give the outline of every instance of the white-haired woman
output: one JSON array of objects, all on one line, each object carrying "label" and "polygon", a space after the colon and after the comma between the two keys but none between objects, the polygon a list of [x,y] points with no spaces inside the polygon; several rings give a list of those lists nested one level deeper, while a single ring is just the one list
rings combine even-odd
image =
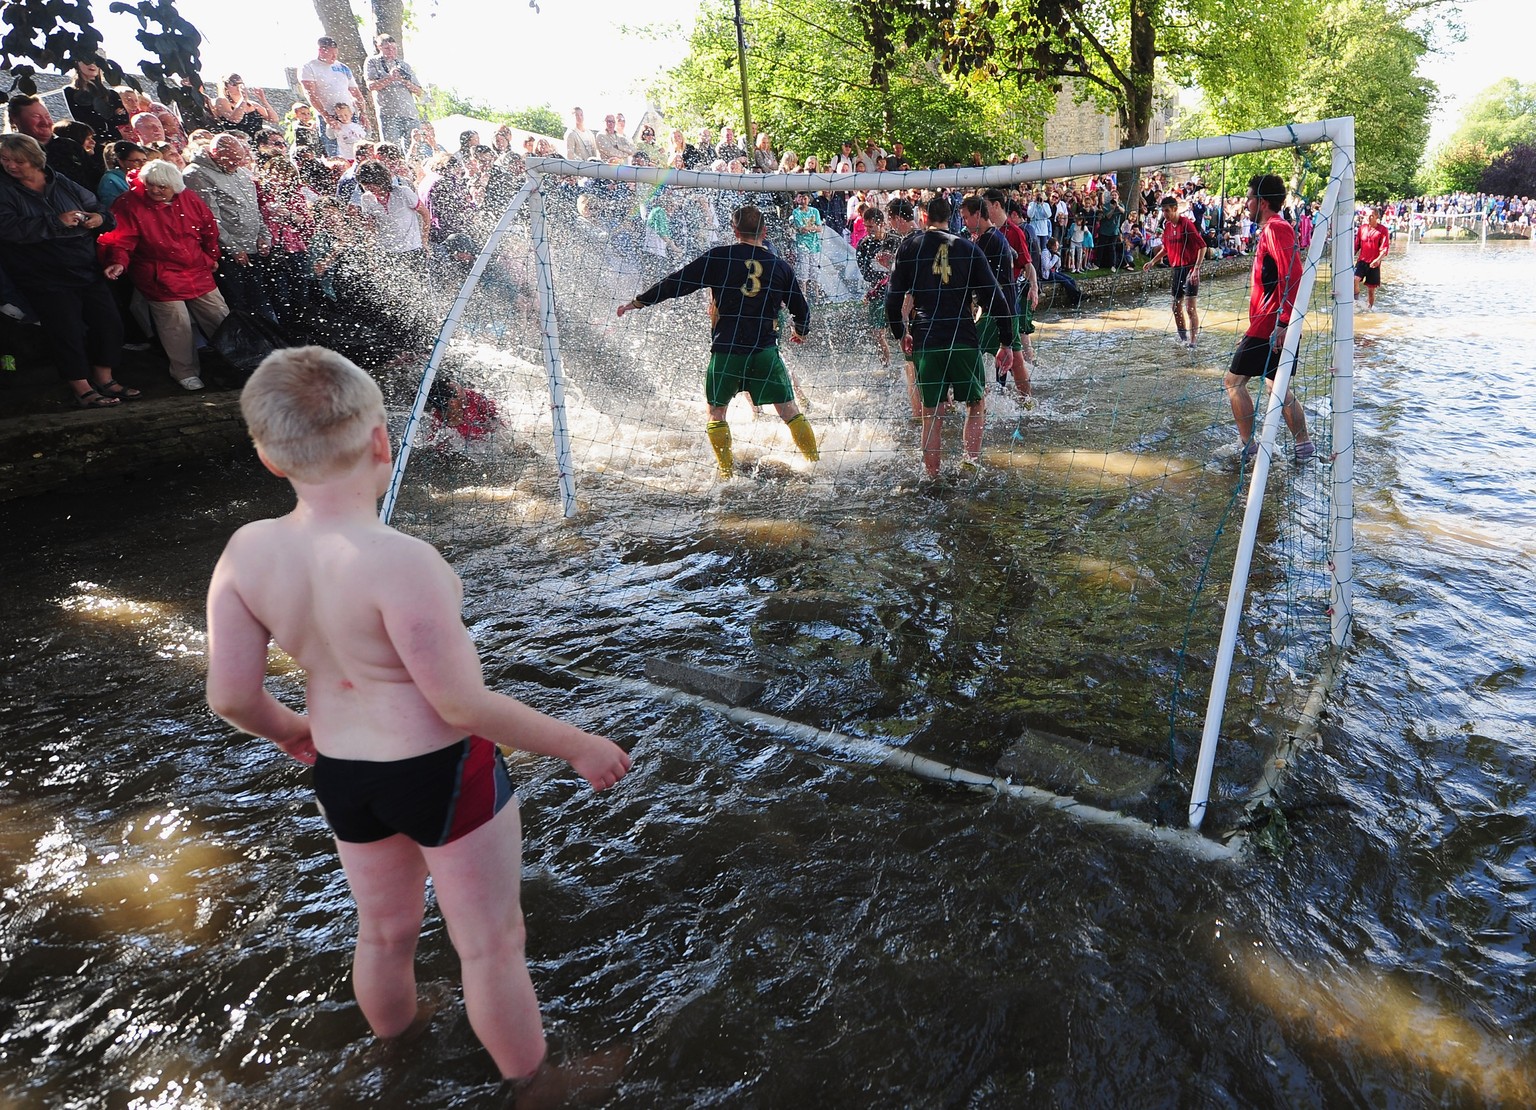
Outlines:
[{"label": "white-haired woman", "polygon": [[181,172],[171,162],[155,161],[144,166],[130,181],[130,188],[112,206],[117,228],[99,238],[98,252],[106,277],[115,281],[126,273],[147,302],[173,377],[187,390],[202,389],[193,322],[210,338],[230,311],[213,278],[219,263],[218,226],[215,217],[197,193],[185,188]]}]

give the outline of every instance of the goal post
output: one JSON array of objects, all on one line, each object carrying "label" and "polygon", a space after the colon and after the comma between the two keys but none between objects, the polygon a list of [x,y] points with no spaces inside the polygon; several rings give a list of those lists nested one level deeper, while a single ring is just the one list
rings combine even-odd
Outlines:
[{"label": "goal post", "polygon": [[[1332,275],[1352,275],[1354,218],[1353,118],[1336,120],[1330,176],[1319,214],[1320,218],[1303,266],[1292,319],[1264,414],[1231,581],[1188,811],[1189,826],[1199,829],[1205,817],[1238,627],[1243,615],[1248,579],[1272,461],[1282,420],[1282,410],[1299,350],[1305,319],[1312,311],[1314,288],[1325,252],[1330,256]],[[1332,650],[1342,649],[1348,633],[1352,603],[1352,414],[1353,290],[1349,277],[1332,281],[1331,308],[1334,319],[1332,393],[1334,462],[1331,534],[1330,630]]]},{"label": "goal post", "polygon": [[[1263,513],[1278,506],[1268,476],[1280,434],[1280,408],[1308,331],[1312,379],[1326,381],[1327,456],[1314,468],[1327,493],[1319,498],[1318,547],[1325,547],[1326,596],[1304,604],[1326,614],[1326,632],[1315,641],[1335,657],[1349,639],[1352,618],[1354,126],[1350,117],[1017,164],[920,171],[746,174],[529,157],[527,180],[475,257],[412,396],[383,513],[388,521],[399,506],[413,446],[430,422],[429,396],[444,364],[472,365],[479,356],[454,339],[483,280],[513,252],[526,270],[518,277],[529,371],[538,364],[543,382],[519,369],[519,459],[519,498],[553,472],[560,518],[582,519],[592,483],[609,492],[623,486],[655,500],[658,520],[674,518],[681,497],[719,514],[724,493],[691,495],[714,485],[696,415],[702,319],[676,308],[615,322],[612,310],[687,258],[687,252],[646,260],[641,245],[578,215],[582,182],[618,190],[643,208],[658,197],[747,199],[748,194],[914,190],[966,191],[1220,161],[1235,156],[1329,144],[1332,154],[1327,190],[1303,268],[1280,370],[1262,408],[1261,449],[1248,482],[1224,606],[1202,601],[1204,569],[1186,602],[1163,603],[1162,618],[1185,603],[1191,620],[1208,621],[1214,663],[1192,775],[1187,821],[1196,829],[1205,821],[1235,655],[1264,642],[1241,629]],[[1011,456],[1000,471],[1076,490],[1121,481],[1130,492],[1122,514],[1157,481],[1170,499],[1211,466],[1164,461],[1160,473],[1140,455],[1169,437],[1169,419],[1154,412],[1158,400],[1218,384],[1219,369],[1146,365],[1115,366],[1111,420],[1073,429],[1067,412],[1017,413],[1020,430],[989,439],[994,454]],[[835,381],[819,380],[816,418],[835,430],[845,460],[859,452],[878,482],[902,464],[916,468],[910,429],[867,405],[843,428],[865,385],[840,371]],[[1172,565],[1142,574],[1133,542],[1128,556],[1072,533],[1083,525],[1057,522],[1080,548],[1076,557],[1084,580],[1129,590],[1127,627],[1135,626],[1137,597],[1188,571]],[[1176,439],[1192,429],[1204,443],[1231,426],[1224,396],[1210,391],[1198,398],[1206,424],[1177,423]],[[1232,539],[1222,520],[1191,513],[1174,528],[1212,553]],[[759,457],[784,456],[789,437],[770,419],[750,427]],[[827,491],[834,504],[852,463],[827,469],[797,478]],[[1166,301],[1144,297],[1129,326],[1139,330],[1167,317]],[[844,297],[841,327],[862,338],[863,310]],[[1179,648],[1167,737],[1171,754],[1184,650]],[[1262,620],[1285,599],[1271,581]],[[849,354],[827,339],[823,366]],[[598,390],[620,391],[608,408],[592,403]],[[1137,402],[1150,414],[1139,423],[1122,417]],[[508,497],[486,478],[486,504]],[[763,472],[771,479],[797,473],[781,464]],[[724,226],[713,229],[717,245],[730,237]],[[460,491],[445,500],[461,503],[473,494]],[[1292,674],[1303,680],[1315,658]]]}]

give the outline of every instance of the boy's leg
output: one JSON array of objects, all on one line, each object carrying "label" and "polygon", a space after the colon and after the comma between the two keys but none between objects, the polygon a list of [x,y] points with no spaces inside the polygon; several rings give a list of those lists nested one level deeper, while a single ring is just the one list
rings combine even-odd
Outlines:
[{"label": "boy's leg", "polygon": [[1295,397],[1289,388],[1282,409],[1282,415],[1297,444],[1310,442],[1305,413],[1303,406]]},{"label": "boy's leg", "polygon": [[520,903],[521,833],[518,808],[514,799],[490,821],[451,844],[422,850],[451,940],[461,960],[465,1006],[471,1026],[505,1078],[527,1078],[537,1071],[546,1053],[538,1002],[525,961],[525,929]]},{"label": "boy's leg", "polygon": [[979,461],[985,423],[985,396],[967,405],[962,434],[963,451],[966,461],[973,463]]},{"label": "boy's leg", "polygon": [[337,842],[338,852],[359,913],[359,931],[353,967],[354,990],[360,1007],[374,1034],[384,1039],[399,1036],[408,1030],[419,1013],[413,960],[424,914],[427,868],[420,847],[404,835],[396,834],[384,840],[367,843]]},{"label": "boy's leg", "polygon": [[925,471],[929,477],[937,477],[940,469],[941,453],[941,435],[942,421],[938,406],[930,407],[923,407],[920,447]]},{"label": "boy's leg", "polygon": [[1224,376],[1224,384],[1240,438],[1243,444],[1248,444],[1252,437],[1254,420],[1254,403],[1248,389],[1249,378],[1229,372]]}]

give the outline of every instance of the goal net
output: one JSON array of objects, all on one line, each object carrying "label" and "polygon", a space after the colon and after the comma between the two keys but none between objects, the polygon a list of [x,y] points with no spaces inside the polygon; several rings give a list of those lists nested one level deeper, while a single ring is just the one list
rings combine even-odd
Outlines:
[{"label": "goal net", "polygon": [[[1013,166],[859,175],[745,175],[531,159],[528,183],[474,256],[425,373],[387,392],[400,451],[384,515],[441,546],[465,576],[472,629],[508,673],[549,684],[556,673],[638,679],[660,660],[713,675],[750,675],[764,685],[751,703],[767,719],[891,746],[1177,825],[1203,773],[1216,805],[1247,802],[1349,622],[1351,120],[1343,120]],[[1256,389],[1260,454],[1244,459],[1223,378],[1247,322],[1249,256],[1203,262],[1197,346],[1177,344],[1167,270],[1133,271],[1081,284],[1082,301],[1050,282],[1034,316],[1028,394],[1013,373],[1000,385],[989,352],[978,466],[965,465],[964,404],[940,410],[938,478],[927,475],[901,354],[838,215],[860,193],[923,199],[1089,178],[1128,195],[1155,168],[1177,175],[1242,154],[1301,152],[1331,169],[1317,212],[1280,372],[1306,413],[1317,457],[1295,465],[1275,397]],[[731,216],[747,204],[766,214],[765,247],[796,273],[810,309],[802,343],[789,305],[777,320],[780,356],[809,439],[786,416],[781,396],[725,398],[733,477],[723,478],[717,422],[704,397],[720,305],[705,291],[618,311],[708,249],[735,242]],[[705,715],[677,729],[732,730]],[[802,192],[819,218],[794,214]],[[1201,797],[1186,819],[1199,825],[1207,808]]]}]

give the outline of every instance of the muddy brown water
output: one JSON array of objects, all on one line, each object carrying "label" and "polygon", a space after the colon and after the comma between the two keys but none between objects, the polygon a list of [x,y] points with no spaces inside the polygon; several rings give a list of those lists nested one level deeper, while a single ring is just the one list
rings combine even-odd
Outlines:
[{"label": "muddy brown water", "polygon": [[[772,498],[711,510],[739,523],[676,543],[693,508],[642,544],[549,524],[517,559],[500,547],[520,529],[475,524],[447,546],[468,584],[467,618],[498,686],[631,745],[636,768],[617,790],[595,797],[555,765],[525,760],[514,765],[524,812],[531,961],[556,1056],[569,1059],[617,1041],[630,1049],[624,1079],[598,1102],[613,1107],[792,1106],[1520,1106],[1536,1101],[1530,954],[1536,641],[1528,600],[1536,580],[1536,402],[1527,307],[1536,293],[1536,251],[1527,246],[1427,246],[1391,266],[1380,312],[1359,320],[1358,630],[1318,746],[1303,754],[1285,787],[1286,845],[1233,867],[1213,866],[1054,814],[824,757],[700,712],[568,679],[540,660],[561,654],[618,672],[652,651],[712,650],[768,669],[777,713],[894,735],[905,720],[918,740],[957,761],[977,756],[988,709],[939,728],[982,659],[970,575],[940,569],[1008,551],[1005,506],[983,486],[980,529],[964,494],[893,490],[903,512],[861,524],[837,565],[799,559],[806,539],[773,523]],[[496,1106],[508,1103],[462,1017],[453,952],[434,913],[420,945],[420,979],[442,1006],[426,1038],[406,1050],[372,1044],[350,994],[348,893],[302,772],[263,744],[234,736],[202,707],[201,597],[213,559],[235,525],[286,506],[284,490],[251,464],[206,474],[5,507],[0,858],[0,1098],[14,1106]],[[751,618],[759,579],[831,599],[823,626]],[[562,558],[613,561],[595,596],[549,587]],[[1002,563],[1007,589],[1050,592]],[[278,668],[273,688],[293,698],[301,681]]]}]

